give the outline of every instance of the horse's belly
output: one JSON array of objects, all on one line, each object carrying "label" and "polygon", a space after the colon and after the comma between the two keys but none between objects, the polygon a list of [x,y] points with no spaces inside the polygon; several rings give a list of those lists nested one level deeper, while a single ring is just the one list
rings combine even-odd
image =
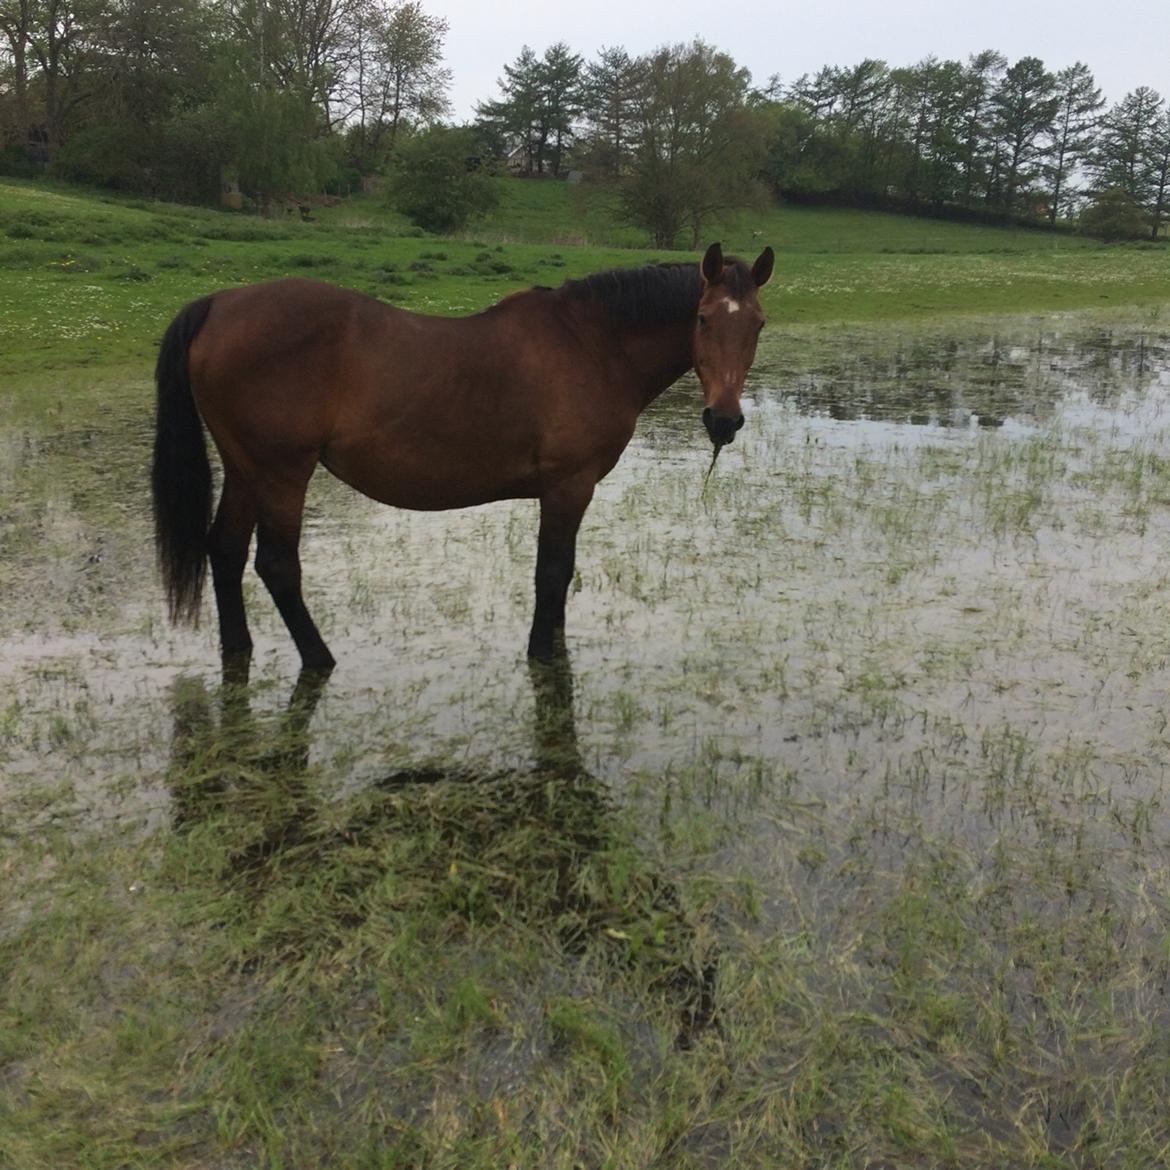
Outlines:
[{"label": "horse's belly", "polygon": [[413,458],[409,456],[388,456],[383,460],[359,460],[336,456],[327,451],[322,458],[323,465],[334,475],[367,496],[390,506],[427,511],[455,509],[474,506],[502,499],[536,497],[539,493],[535,467],[481,466],[477,461],[451,456],[444,458]]}]

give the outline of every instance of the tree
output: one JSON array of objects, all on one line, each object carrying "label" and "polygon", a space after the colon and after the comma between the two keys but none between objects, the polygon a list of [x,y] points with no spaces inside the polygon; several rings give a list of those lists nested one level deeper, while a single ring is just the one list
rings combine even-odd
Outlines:
[{"label": "tree", "polygon": [[884,149],[891,115],[894,111],[892,100],[894,84],[891,72],[885,61],[866,59],[854,68],[837,70],[837,79],[841,107],[836,121],[847,140],[853,161],[846,189],[860,197],[880,195],[886,186],[879,171],[888,152]]},{"label": "tree", "polygon": [[1102,120],[1097,145],[1090,162],[1095,178],[1095,192],[1100,193],[1116,188],[1122,190],[1147,213],[1151,238],[1157,238],[1170,206],[1170,113],[1159,94],[1151,88],[1142,86],[1131,92],[1109,110]]},{"label": "tree", "polygon": [[1105,102],[1088,66],[1079,62],[1055,74],[1055,95],[1057,103],[1051,134],[1052,139],[1045,171],[1051,192],[1049,202],[1048,222],[1055,224],[1058,217],[1070,202],[1067,192],[1067,182],[1070,174],[1088,154],[1093,144],[1099,113]]},{"label": "tree", "polygon": [[589,153],[594,165],[603,174],[614,178],[624,171],[631,153],[631,140],[643,83],[642,61],[630,57],[623,47],[608,48],[602,47],[596,60],[585,67],[581,91],[581,110],[586,126]]},{"label": "tree", "polygon": [[54,153],[65,137],[68,118],[81,99],[90,31],[100,9],[100,0],[39,0],[32,5],[28,39],[28,54],[35,63],[49,151]]},{"label": "tree", "polygon": [[1147,208],[1150,220],[1150,232],[1152,240],[1157,238],[1170,206],[1170,108],[1164,108],[1151,127],[1147,143],[1147,160],[1146,165],[1148,189]]},{"label": "tree", "polygon": [[759,175],[776,196],[816,197],[841,190],[848,159],[840,146],[807,109],[791,101],[768,102],[760,108],[765,128],[765,147]]},{"label": "tree", "polygon": [[172,197],[201,197],[208,189],[207,177],[173,167],[178,151],[168,135],[174,118],[209,101],[211,87],[207,47],[211,40],[209,10],[197,0],[113,0],[94,12],[89,30],[85,79],[86,102],[76,108],[69,135],[57,154],[54,169],[70,178]]},{"label": "tree", "polygon": [[240,189],[266,208],[273,200],[291,195],[310,194],[324,190],[337,173],[341,141],[327,134],[320,109],[306,104],[303,93],[273,85],[250,85],[237,79],[218,94],[217,104],[228,146],[227,157],[232,161]]},{"label": "tree", "polygon": [[827,65],[813,77],[802,75],[789,87],[785,98],[764,103],[767,112],[765,156],[761,168],[761,176],[772,188],[775,194],[816,197],[840,193],[847,184],[851,162],[847,143],[834,131],[831,116],[838,99],[836,73]]},{"label": "tree", "polygon": [[[0,0],[0,29],[11,64],[10,70],[12,99],[7,133],[0,136],[0,146],[7,137],[23,146],[31,124],[28,90],[31,41],[33,22],[33,0]],[[5,129],[0,122],[0,132]]]},{"label": "tree", "polygon": [[504,97],[477,105],[477,118],[481,129],[487,137],[518,147],[522,151],[525,174],[543,175],[547,164],[553,176],[559,175],[568,148],[574,136],[574,123],[580,109],[582,58],[570,52],[566,44],[559,42],[548,48],[542,59],[526,44],[514,63],[504,65],[505,78],[498,83]]},{"label": "tree", "polygon": [[1009,215],[1016,212],[1034,180],[1040,175],[1046,136],[1051,133],[1058,106],[1055,78],[1037,57],[1024,57],[1008,68],[992,96],[992,134],[1000,150],[1001,169],[992,198]]},{"label": "tree", "polygon": [[899,189],[915,203],[926,202],[938,208],[959,198],[962,188],[964,145],[964,109],[966,77],[962,64],[956,61],[943,61],[930,57],[910,69],[895,71],[895,82],[903,112],[900,122],[906,147],[898,183]]},{"label": "tree", "polygon": [[[819,158],[818,186],[854,199],[874,195],[883,185],[877,173],[883,154],[883,129],[890,110],[890,98],[895,86],[893,75],[884,61],[865,59],[857,66],[845,68],[825,66],[813,77],[803,76],[794,83],[788,94],[789,104],[808,116],[817,129],[816,153]],[[806,153],[806,163],[813,157]]]},{"label": "tree", "polygon": [[434,126],[404,141],[397,151],[390,181],[390,200],[393,206],[425,230],[440,233],[456,231],[495,205],[497,192],[477,159],[474,133],[470,129]]},{"label": "tree", "polygon": [[443,43],[449,27],[445,19],[428,15],[417,0],[387,6],[380,0],[371,0],[354,15],[350,78],[360,155],[365,160],[376,159],[384,149],[393,149],[401,128],[431,124],[450,111],[448,92],[452,73],[442,63]]},{"label": "tree", "polygon": [[699,247],[703,225],[712,214],[727,207],[742,205],[751,195],[763,163],[766,119],[748,105],[750,74],[727,55],[699,40],[660,49],[646,61],[644,95],[637,127],[637,147],[631,173],[622,186],[622,205],[629,220],[649,230],[657,246],[672,247],[685,225],[690,227],[691,247]]},{"label": "tree", "polygon": [[1125,95],[1123,99],[1108,110],[1101,121],[1095,148],[1088,164],[1094,176],[1094,189],[1099,193],[1114,188],[1121,189],[1140,205],[1145,204],[1149,195],[1149,175],[1146,163],[1151,139],[1163,102],[1159,94],[1149,87],[1141,86]]},{"label": "tree", "polygon": [[352,56],[354,29],[363,0],[219,0],[220,10],[228,32],[226,48],[236,68],[250,84],[267,86],[299,99],[307,110],[317,111],[322,128],[329,130],[346,115],[341,94]]},{"label": "tree", "polygon": [[965,69],[958,114],[961,125],[960,136],[959,164],[962,175],[960,201],[965,208],[974,205],[976,190],[990,190],[997,167],[998,150],[991,140],[991,99],[1007,66],[1006,58],[996,50],[985,50],[970,57]]},{"label": "tree", "polygon": [[504,66],[504,78],[497,83],[503,95],[499,100],[482,102],[476,106],[477,121],[485,137],[499,142],[505,150],[515,146],[522,152],[525,174],[541,173],[543,165],[543,155],[547,140],[547,128],[541,109],[539,57],[525,44],[515,61]]},{"label": "tree", "polygon": [[581,84],[583,60],[580,55],[572,53],[564,42],[558,42],[546,50],[539,72],[542,101],[548,129],[549,157],[553,176],[559,176],[575,136],[575,123],[581,111]]}]

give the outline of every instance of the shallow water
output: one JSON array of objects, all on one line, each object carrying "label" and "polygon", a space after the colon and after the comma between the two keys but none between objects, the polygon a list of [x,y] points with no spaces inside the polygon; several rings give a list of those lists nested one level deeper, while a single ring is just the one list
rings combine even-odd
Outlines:
[{"label": "shallow water", "polygon": [[[749,383],[745,428],[700,492],[708,458],[695,383],[688,378],[648,411],[629,450],[598,492],[583,525],[568,621],[575,758],[653,833],[680,834],[717,869],[769,878],[793,865],[782,853],[794,836],[824,845],[803,878],[814,888],[825,859],[838,874],[863,838],[868,866],[894,862],[906,833],[981,842],[1085,833],[1104,858],[1115,838],[1165,831],[1170,587],[1165,552],[1170,540],[1170,336],[1154,321],[1077,318],[997,321],[917,330],[772,330]],[[32,818],[149,828],[174,814],[166,775],[183,693],[217,693],[220,674],[211,612],[196,632],[167,626],[153,566],[146,474],[151,398],[148,385],[98,421],[32,429],[0,416],[0,589],[0,759],[4,830]],[[320,473],[312,483],[303,548],[307,600],[340,664],[314,707],[306,734],[307,760],[324,791],[347,794],[404,769],[436,766],[489,773],[530,767],[541,752],[531,679],[522,653],[530,614],[537,505],[525,501],[436,516],[384,510]],[[297,677],[297,654],[251,572],[248,605],[258,648],[251,674],[251,713],[275,734]]]}]

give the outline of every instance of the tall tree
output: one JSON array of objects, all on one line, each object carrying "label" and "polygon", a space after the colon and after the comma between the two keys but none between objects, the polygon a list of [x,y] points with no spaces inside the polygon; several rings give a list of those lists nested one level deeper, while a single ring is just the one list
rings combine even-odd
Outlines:
[{"label": "tall tree", "polygon": [[904,137],[907,147],[900,184],[903,193],[916,203],[923,202],[938,208],[959,198],[962,190],[963,174],[966,85],[967,79],[963,66],[957,61],[941,61],[930,56],[911,69],[895,71],[895,80],[899,93],[899,103],[903,110]]},{"label": "tall tree", "polygon": [[638,145],[631,173],[623,187],[623,205],[630,220],[649,229],[657,246],[672,247],[684,227],[690,226],[690,246],[698,248],[704,224],[712,214],[727,207],[744,204],[763,163],[765,122],[759,111],[749,107],[750,74],[730,57],[698,39],[690,44],[661,48],[646,61],[646,85],[638,127]]},{"label": "tall tree", "polygon": [[163,121],[177,103],[193,104],[206,99],[208,86],[207,50],[211,40],[208,8],[198,0],[106,0],[105,6],[95,14],[89,32],[88,86],[95,99],[95,116],[104,121],[123,121],[142,131]]},{"label": "tall tree", "polygon": [[1052,139],[1045,171],[1050,190],[1048,219],[1053,225],[1070,202],[1068,194],[1068,179],[1077,166],[1085,159],[1091,149],[1104,100],[1089,67],[1083,63],[1079,62],[1056,73],[1054,91],[1057,103],[1051,134]]},{"label": "tall tree", "polygon": [[504,65],[504,78],[497,83],[503,94],[500,99],[479,104],[476,109],[478,126],[486,136],[521,152],[524,174],[541,175],[548,171],[559,175],[574,134],[574,124],[580,110],[582,58],[571,52],[565,43],[559,42],[548,48],[541,59],[527,44],[513,63]]},{"label": "tall tree", "polygon": [[586,65],[582,82],[581,97],[582,115],[587,128],[590,156],[594,165],[603,174],[614,177],[623,172],[631,152],[631,141],[643,84],[642,61],[632,58],[623,47],[602,47],[596,60]]},{"label": "tall tree", "polygon": [[548,152],[552,175],[558,176],[561,172],[569,149],[575,137],[575,124],[581,111],[583,58],[571,51],[566,43],[558,42],[547,49],[540,64],[539,74],[542,104],[547,128]]},{"label": "tall tree", "polygon": [[526,44],[513,62],[504,65],[504,77],[497,82],[502,97],[480,103],[476,106],[477,126],[485,136],[499,143],[502,150],[520,152],[524,173],[530,175],[541,172],[548,131],[541,107],[541,88],[540,61],[537,54]]},{"label": "tall tree", "polygon": [[353,115],[356,120],[361,155],[374,159],[385,149],[394,147],[402,126],[431,125],[451,110],[448,95],[452,72],[443,65],[443,45],[448,29],[447,20],[427,14],[417,0],[409,0],[388,6],[380,0],[371,0],[354,11],[350,73]]},{"label": "tall tree", "polygon": [[3,38],[4,49],[11,63],[9,71],[12,99],[5,124],[0,121],[0,145],[7,137],[22,146],[26,143],[31,123],[28,89],[32,32],[34,15],[34,0],[0,0],[0,34]]},{"label": "tall tree", "polygon": [[1163,108],[1152,124],[1147,142],[1146,168],[1148,189],[1147,202],[1151,239],[1157,239],[1170,209],[1170,107]]},{"label": "tall tree", "polygon": [[208,101],[210,95],[208,49],[211,38],[208,9],[196,0],[106,0],[104,7],[93,12],[88,30],[83,104],[79,103],[71,120],[69,136],[61,145],[54,164],[59,172],[74,179],[173,197],[202,196],[212,186],[206,174],[199,174],[190,153],[169,140],[169,128],[174,119]]},{"label": "tall tree", "polygon": [[101,9],[101,0],[39,0],[33,7],[28,48],[36,67],[49,150],[54,153],[64,139],[69,116],[82,99],[91,33]]},{"label": "tall tree", "polygon": [[321,116],[323,128],[333,128],[346,113],[338,100],[352,59],[353,31],[362,0],[218,0],[229,30],[230,52],[241,75],[256,84],[269,85],[282,92],[285,98],[294,97]]},{"label": "tall tree", "polygon": [[859,193],[870,195],[882,195],[887,187],[891,139],[896,135],[897,116],[892,73],[885,61],[866,59],[855,69],[846,73],[842,80],[843,115],[857,144],[856,153],[857,162],[855,186]]},{"label": "tall tree", "polygon": [[961,122],[960,168],[962,175],[960,201],[967,208],[973,206],[976,191],[991,188],[998,163],[998,151],[991,134],[992,117],[991,102],[1007,64],[1006,58],[996,50],[984,50],[969,57],[965,72],[959,115]]},{"label": "tall tree", "polygon": [[1141,86],[1126,95],[1106,112],[1101,121],[1096,143],[1089,164],[1094,176],[1094,189],[1099,192],[1114,188],[1122,190],[1140,205],[1145,206],[1150,195],[1147,163],[1152,136],[1162,110],[1162,97],[1150,87]]},{"label": "tall tree", "polygon": [[826,65],[811,77],[807,74],[803,74],[792,83],[788,90],[788,99],[815,119],[825,119],[832,115],[838,106],[839,100],[838,75],[834,67]]},{"label": "tall tree", "polygon": [[878,138],[893,84],[890,72],[884,60],[866,59],[854,67],[827,67],[819,72],[813,82],[808,97],[823,110],[821,118],[825,129],[834,140],[833,151],[840,160],[839,188],[846,196],[859,197],[875,194],[877,185],[874,173],[879,153]]},{"label": "tall tree", "polygon": [[1055,79],[1038,57],[1024,57],[1008,68],[992,96],[993,135],[1001,150],[1002,167],[998,187],[992,197],[1008,215],[1016,212],[1023,196],[1040,173],[1047,137],[1051,132],[1058,105]]}]

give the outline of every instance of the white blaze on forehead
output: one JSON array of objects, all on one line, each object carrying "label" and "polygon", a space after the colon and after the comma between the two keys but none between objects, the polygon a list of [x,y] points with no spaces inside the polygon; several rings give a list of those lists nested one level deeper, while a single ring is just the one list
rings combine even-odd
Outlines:
[{"label": "white blaze on forehead", "polygon": [[741,306],[738,301],[737,301],[729,297],[722,302],[726,307],[729,314],[733,314],[739,311]]}]

